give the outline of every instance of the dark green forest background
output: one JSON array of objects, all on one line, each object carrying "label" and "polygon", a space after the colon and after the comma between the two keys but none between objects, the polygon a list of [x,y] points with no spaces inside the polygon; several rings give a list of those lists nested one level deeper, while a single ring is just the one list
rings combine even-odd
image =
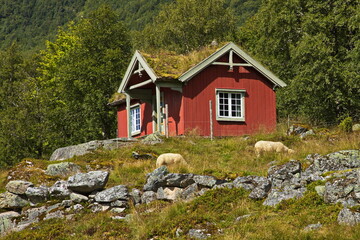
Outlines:
[{"label": "dark green forest background", "polygon": [[[123,22],[129,30],[142,30],[146,24],[150,23],[157,14],[162,6],[165,4],[174,2],[174,0],[68,0],[64,1],[52,0],[14,0],[10,1],[6,0],[0,0],[0,49],[6,48],[14,41],[18,42],[23,50],[38,50],[45,47],[45,40],[54,40],[57,32],[58,27],[63,26],[71,20],[77,20],[88,15],[90,12],[95,10],[104,4],[112,8],[114,12],[118,15],[118,19]],[[237,26],[244,24],[245,20],[256,13],[260,6],[261,0],[227,0],[223,3],[225,8],[229,7],[234,10]]]},{"label": "dark green forest background", "polygon": [[115,93],[134,50],[139,49],[154,52],[166,50],[184,54],[208,45],[215,39],[219,42],[234,41],[287,83],[288,87],[277,90],[278,118],[288,117],[323,126],[334,126],[349,116],[355,121],[360,121],[360,13],[358,0],[152,0],[69,0],[65,1],[45,0],[12,1],[0,0],[0,166],[10,166],[26,157],[46,158],[55,148],[92,140],[116,137],[116,111],[107,105],[111,96]]}]

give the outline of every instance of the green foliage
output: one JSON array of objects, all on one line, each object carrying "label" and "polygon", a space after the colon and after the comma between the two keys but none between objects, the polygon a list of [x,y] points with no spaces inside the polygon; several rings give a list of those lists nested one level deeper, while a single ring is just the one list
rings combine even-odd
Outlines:
[{"label": "green foliage", "polygon": [[164,4],[173,2],[174,0],[121,0],[86,0],[83,11],[86,14],[99,8],[100,6],[105,4],[109,6],[119,15],[121,20],[126,24],[128,28],[135,30],[139,30],[143,28],[146,24],[152,21],[154,17],[159,11],[161,6]]},{"label": "green foliage", "polygon": [[[145,25],[151,23],[164,4],[174,3],[174,0],[79,0],[60,1],[52,0],[30,0],[24,1],[16,0],[10,1],[4,0],[0,0],[0,49],[10,46],[13,41],[17,41],[25,51],[32,51],[45,48],[45,40],[54,40],[58,27],[63,27],[70,21],[89,16],[89,14],[103,5],[108,5],[119,15],[119,19],[124,22],[129,29],[141,31]],[[261,0],[225,0],[225,6],[234,10],[234,15],[236,18],[237,25],[241,25],[258,10]]]},{"label": "green foliage", "polygon": [[115,123],[116,119],[114,109],[107,106],[108,100],[116,90],[129,60],[131,49],[130,41],[127,35],[127,31],[119,21],[118,17],[109,7],[103,7],[90,14],[88,18],[83,18],[77,23],[70,23],[67,30],[60,30],[56,40],[47,44],[47,48],[43,53],[41,65],[42,79],[54,93],[50,100],[54,102],[56,111],[54,113],[53,123],[56,125],[57,131],[61,131],[64,137],[64,141],[70,143],[83,142],[94,139],[115,137]]},{"label": "green foliage", "polygon": [[351,117],[345,117],[347,118],[343,119],[339,125],[339,128],[343,131],[348,133],[352,131],[352,129],[353,121]]},{"label": "green foliage", "polygon": [[0,0],[0,48],[9,47],[13,41],[17,41],[22,45],[24,49],[42,48],[44,47],[45,39],[53,38],[55,36],[57,27],[62,26],[69,21],[75,18],[77,12],[83,7],[85,0],[71,0],[67,1],[49,0],[30,0],[26,1],[16,0],[9,1],[5,0]]},{"label": "green foliage", "polygon": [[41,93],[41,87],[38,81],[38,73],[35,71],[38,66],[38,56],[25,61],[19,52],[17,44],[13,44],[4,52],[0,53],[0,117],[0,166],[10,166],[25,157],[41,157],[49,146],[46,137],[51,138],[53,134],[47,130],[45,117],[47,109],[46,101]]},{"label": "green foliage", "polygon": [[189,52],[193,50],[209,44],[215,39],[218,41],[233,39],[233,35],[235,31],[235,20],[232,11],[228,8],[224,8],[224,0],[177,0],[175,3],[164,6],[154,20],[154,22],[147,25],[144,30],[135,34],[135,39],[137,46],[147,49],[156,48],[171,50],[182,53]]},{"label": "green foliage", "polygon": [[345,1],[338,0],[330,1],[310,1],[294,0],[288,1],[271,0],[264,1],[258,13],[241,28],[239,35],[244,45],[273,71],[277,73],[289,86],[279,91],[279,110],[281,117],[290,114],[297,116],[304,116],[314,123],[330,125],[334,125],[339,118],[350,115],[357,119],[360,117],[360,77],[358,73],[359,65],[359,3],[355,0]]}]

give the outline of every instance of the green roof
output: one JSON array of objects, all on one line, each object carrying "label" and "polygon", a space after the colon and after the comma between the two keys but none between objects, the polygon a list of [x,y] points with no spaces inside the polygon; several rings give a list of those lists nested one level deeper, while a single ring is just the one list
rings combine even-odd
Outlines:
[{"label": "green roof", "polygon": [[170,51],[163,51],[165,50],[150,53],[148,52],[140,51],[141,55],[144,57],[148,64],[154,71],[157,76],[161,78],[172,78],[177,79],[185,72],[218,50],[222,46],[226,44],[222,44],[221,46],[207,46],[195,51],[193,51],[187,54],[178,54],[174,52]]}]

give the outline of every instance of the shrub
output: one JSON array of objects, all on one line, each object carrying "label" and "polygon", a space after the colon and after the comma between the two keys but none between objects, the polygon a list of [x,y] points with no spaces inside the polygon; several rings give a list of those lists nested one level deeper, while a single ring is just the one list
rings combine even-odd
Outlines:
[{"label": "shrub", "polygon": [[352,130],[353,121],[351,117],[345,117],[347,118],[343,119],[339,125],[339,127],[342,131],[347,132],[351,132]]}]

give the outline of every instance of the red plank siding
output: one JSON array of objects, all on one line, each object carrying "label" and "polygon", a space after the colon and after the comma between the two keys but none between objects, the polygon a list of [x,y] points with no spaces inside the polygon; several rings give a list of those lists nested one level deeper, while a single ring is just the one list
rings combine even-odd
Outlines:
[{"label": "red plank siding", "polygon": [[[184,126],[186,131],[198,129],[200,135],[210,135],[209,116],[209,100],[212,100],[213,116],[213,127],[215,136],[229,136],[245,134],[250,134],[255,132],[262,128],[269,131],[274,129],[276,124],[275,93],[272,89],[272,84],[254,69],[249,67],[234,67],[233,71],[229,71],[229,67],[212,65],[206,68],[187,83],[183,88],[184,102]],[[215,89],[239,89],[246,90],[245,101],[245,122],[216,121],[216,96]],[[225,55],[224,61],[227,59]]]},{"label": "red plank siding", "polygon": [[[144,102],[140,104],[141,127],[141,133],[138,135],[132,137],[137,137],[147,135],[152,133],[152,108],[151,104]],[[118,119],[118,137],[128,137],[127,126],[127,116],[126,105],[125,103],[118,107],[117,115]],[[132,105],[139,103],[139,101],[133,100],[132,99],[131,104]]]}]

